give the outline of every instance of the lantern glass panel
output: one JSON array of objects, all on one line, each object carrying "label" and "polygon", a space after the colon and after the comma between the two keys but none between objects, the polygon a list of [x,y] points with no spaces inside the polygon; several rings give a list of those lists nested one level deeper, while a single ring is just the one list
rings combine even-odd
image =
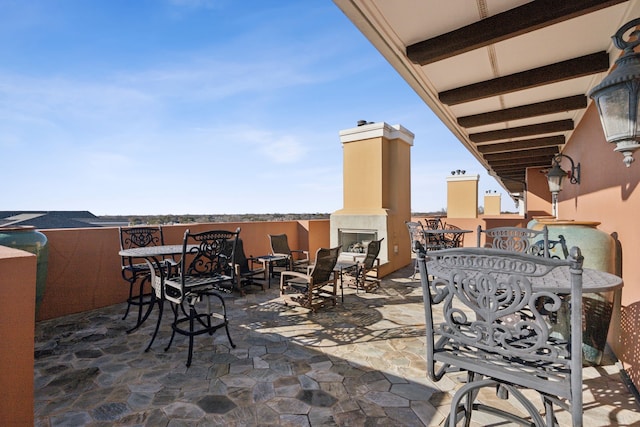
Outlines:
[{"label": "lantern glass panel", "polygon": [[548,181],[549,191],[552,193],[557,193],[561,191],[562,189],[562,176],[550,176],[548,177]]},{"label": "lantern glass panel", "polygon": [[629,133],[629,93],[625,84],[623,86],[610,91],[601,95],[598,100],[598,104],[606,139],[610,141],[619,138],[623,137]]}]

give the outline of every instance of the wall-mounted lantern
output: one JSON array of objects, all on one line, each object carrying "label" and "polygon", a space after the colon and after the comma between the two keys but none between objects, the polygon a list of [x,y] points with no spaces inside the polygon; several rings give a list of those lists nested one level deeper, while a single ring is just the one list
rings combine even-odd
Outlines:
[{"label": "wall-mounted lantern", "polygon": [[[559,192],[562,191],[562,183],[564,178],[568,176],[571,184],[580,184],[580,162],[576,165],[571,157],[563,154],[558,154],[553,159],[552,167],[547,173],[547,178],[549,190],[552,194],[552,214],[557,217],[557,197]],[[562,169],[560,165],[562,158],[567,158],[571,164],[571,168],[569,173]]]},{"label": "wall-mounted lantern", "polygon": [[[621,152],[624,156],[623,161],[628,168],[634,160],[633,152],[640,148],[640,122],[638,118],[639,107],[638,109],[640,82],[640,53],[635,53],[634,48],[640,44],[640,32],[636,28],[640,23],[640,18],[636,18],[623,26],[611,37],[616,47],[624,51],[622,56],[616,60],[614,70],[598,85],[591,90],[589,95],[596,103],[607,142],[616,144],[614,151]],[[626,32],[633,28],[629,36],[629,41],[625,42],[622,38]]]}]

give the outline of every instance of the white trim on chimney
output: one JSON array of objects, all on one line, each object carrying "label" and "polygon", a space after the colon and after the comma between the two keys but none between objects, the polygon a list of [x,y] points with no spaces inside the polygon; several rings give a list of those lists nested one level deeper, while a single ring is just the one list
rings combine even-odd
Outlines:
[{"label": "white trim on chimney", "polygon": [[339,132],[341,143],[345,143],[381,137],[391,140],[398,139],[412,146],[415,136],[412,132],[400,125],[390,125],[384,122],[379,122],[377,123],[371,123],[349,129],[343,130]]}]

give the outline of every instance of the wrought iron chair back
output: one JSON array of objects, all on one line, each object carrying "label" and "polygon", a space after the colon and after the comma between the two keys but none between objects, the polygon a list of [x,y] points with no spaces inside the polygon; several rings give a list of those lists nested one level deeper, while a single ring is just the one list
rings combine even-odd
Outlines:
[{"label": "wrought iron chair back", "polygon": [[409,235],[411,251],[417,254],[417,253],[426,251],[427,244],[426,243],[426,237],[422,223],[419,221],[408,221],[404,223],[407,227]]},{"label": "wrought iron chair back", "polygon": [[434,230],[446,228],[441,218],[437,217],[439,218],[426,218],[425,220],[424,227],[427,229],[432,229]]},{"label": "wrought iron chair back", "polygon": [[[410,241],[410,246],[412,253],[417,254],[420,252],[426,252],[426,235],[425,235],[422,223],[419,221],[406,221],[405,224],[408,230]],[[414,263],[414,270],[412,278],[415,278],[416,273],[419,271],[418,266],[418,260],[416,256]]]},{"label": "wrought iron chair back", "polygon": [[[524,422],[513,414],[475,402],[480,388],[493,386],[509,393],[524,406],[536,426],[551,426],[555,423],[554,405],[560,405],[571,413],[574,426],[582,425],[582,257],[578,248],[572,248],[569,260],[554,259],[496,249],[476,248],[458,248],[419,254],[419,264],[425,306],[428,374],[435,381],[439,381],[448,371],[467,371],[467,383],[457,391],[452,401],[449,425],[454,426],[463,416],[468,424],[473,410],[485,410],[502,416],[511,421]],[[568,286],[553,286],[570,280],[570,340],[557,337],[548,319],[563,309],[562,299],[569,290]],[[545,422],[533,403],[520,391],[521,387],[538,391],[542,397],[545,409]],[[434,279],[429,281],[426,270]]]},{"label": "wrought iron chair back", "polygon": [[[123,279],[129,283],[129,294],[127,300],[127,307],[124,315],[122,319],[126,319],[130,311],[131,306],[138,306],[138,315],[136,325],[131,328],[129,332],[135,329],[146,319],[153,304],[151,292],[145,292],[144,287],[146,283],[150,280],[150,269],[147,263],[142,259],[138,259],[131,257],[121,257],[121,272]],[[119,227],[120,250],[144,247],[165,245],[161,226],[141,226],[139,227]],[[143,313],[143,306],[148,306],[147,312]],[[137,282],[138,288],[137,293],[133,293]]]},{"label": "wrought iron chair back", "polygon": [[[464,245],[464,233],[458,233],[453,232],[449,233],[442,233],[440,241],[441,248],[453,248],[460,247]],[[461,228],[457,226],[450,224],[444,223],[443,228],[449,230],[461,230]]]},{"label": "wrought iron chair back", "polygon": [[516,252],[546,257],[549,258],[549,245],[550,245],[547,226],[544,226],[542,230],[536,230],[527,228],[515,227],[497,227],[485,230],[479,225],[477,229],[477,246],[481,248],[482,235],[484,234],[485,238],[484,247],[489,248],[499,249],[512,252]]}]

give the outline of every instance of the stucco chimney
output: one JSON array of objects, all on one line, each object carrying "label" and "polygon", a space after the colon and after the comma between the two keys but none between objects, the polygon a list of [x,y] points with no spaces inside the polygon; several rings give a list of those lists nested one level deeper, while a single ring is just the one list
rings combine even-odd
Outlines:
[{"label": "stucco chimney", "polygon": [[[399,268],[410,262],[410,254],[405,222],[411,218],[410,148],[413,144],[414,134],[399,125],[390,125],[383,122],[373,123],[361,121],[357,127],[340,131],[340,139],[343,149],[343,208],[333,213],[330,222],[330,234],[331,246],[343,245],[342,252],[347,252],[354,236],[364,241],[373,238],[379,239],[384,237],[379,257],[382,264],[390,263],[389,268]],[[345,240],[344,235],[350,236]]]}]

